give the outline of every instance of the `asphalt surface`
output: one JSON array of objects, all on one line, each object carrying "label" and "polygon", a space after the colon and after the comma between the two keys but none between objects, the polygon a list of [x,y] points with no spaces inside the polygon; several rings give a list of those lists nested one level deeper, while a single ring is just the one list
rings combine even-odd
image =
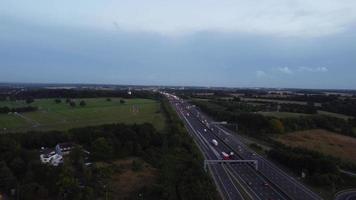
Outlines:
[{"label": "asphalt surface", "polygon": [[356,190],[350,190],[342,192],[341,192],[337,194],[335,200],[356,200]]},{"label": "asphalt surface", "polygon": [[[222,160],[222,152],[230,153],[235,152],[231,159],[236,160],[258,160],[258,170],[256,170],[253,163],[239,163],[209,164],[210,171],[220,192],[225,199],[244,199],[242,193],[247,194],[251,199],[264,200],[286,200],[290,199],[301,200],[319,200],[323,199],[313,192],[298,181],[281,170],[272,163],[257,154],[242,143],[240,138],[237,134],[232,132],[217,124],[214,124],[212,120],[195,107],[181,100],[168,98],[187,128],[207,160]],[[213,139],[218,141],[217,147],[211,143]]]}]

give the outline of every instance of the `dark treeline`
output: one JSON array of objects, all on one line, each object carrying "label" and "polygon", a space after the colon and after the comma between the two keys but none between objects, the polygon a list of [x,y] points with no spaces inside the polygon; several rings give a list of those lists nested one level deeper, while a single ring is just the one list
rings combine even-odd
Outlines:
[{"label": "dark treeline", "polygon": [[354,132],[353,131],[353,126],[350,122],[340,118],[331,117],[322,115],[318,115],[316,116],[303,116],[295,118],[286,118],[280,119],[284,125],[286,131],[288,132],[301,130],[314,129],[320,128],[335,132],[341,133],[345,135],[354,136],[355,136]]},{"label": "dark treeline", "polygon": [[323,186],[328,186],[333,183],[340,181],[340,176],[337,165],[336,161],[322,154],[303,149],[281,146],[268,151],[268,157],[284,165],[300,176],[303,171],[307,176],[307,180],[314,185]]},{"label": "dark treeline", "polygon": [[315,106],[310,104],[306,105],[294,104],[280,104],[279,107],[280,105],[279,111],[284,112],[302,113],[311,114],[316,114],[317,112],[317,110]]},{"label": "dark treeline", "polygon": [[21,100],[27,99],[48,98],[85,98],[108,97],[112,97],[133,98],[147,98],[158,97],[158,95],[153,95],[152,92],[146,91],[133,91],[131,95],[129,94],[127,90],[88,90],[66,89],[30,89],[32,90],[23,91],[9,96],[6,94],[1,94],[0,96],[3,98],[7,98]]},{"label": "dark treeline", "polygon": [[338,168],[349,169],[355,169],[355,165],[350,163],[346,163],[337,158],[331,156],[327,156],[323,154],[317,152],[299,148],[288,147],[282,144],[277,143],[273,149],[267,152],[268,157],[287,167],[299,176],[300,176],[303,171],[306,175],[307,181],[314,185],[318,186],[322,186],[341,185],[345,180],[341,176]]},{"label": "dark treeline", "polygon": [[228,100],[211,100],[210,102],[221,106],[227,111],[235,112],[236,113],[251,112],[255,112],[271,109],[269,105],[256,105],[248,104],[244,102],[240,102],[238,98],[234,98],[236,99]]},{"label": "dark treeline", "polygon": [[[159,174],[156,183],[141,189],[139,193],[143,194],[145,199],[217,199],[217,194],[210,179],[202,168],[202,157],[167,101],[163,101],[162,109],[167,116],[167,123],[165,131],[159,132],[150,124],[135,125],[115,124],[72,129],[68,131],[32,132],[14,134],[4,134],[0,136],[0,191],[15,199],[97,199],[105,197],[112,174],[121,170],[111,166],[105,167],[95,164],[96,161],[109,163],[114,160],[135,156],[141,158],[159,170]],[[63,165],[56,167],[40,164],[39,151],[42,147],[53,147],[60,142],[72,142],[78,145],[65,160]],[[81,149],[89,150],[90,154],[90,162],[95,163],[90,166],[85,165]],[[10,195],[12,189],[16,189],[15,196]],[[137,194],[132,194],[132,199],[137,199]],[[136,162],[134,168],[138,168]]]},{"label": "dark treeline", "polygon": [[339,113],[356,117],[356,99],[347,99],[343,100],[337,100],[330,102],[329,102],[322,104],[323,111],[324,110],[332,112]]},{"label": "dark treeline", "polygon": [[321,94],[317,95],[311,95],[306,94],[302,95],[294,95],[283,97],[268,97],[258,96],[258,98],[262,98],[280,100],[298,101],[306,102],[323,103],[334,101],[339,98],[337,97],[339,96],[329,95],[329,96]]},{"label": "dark treeline", "polygon": [[245,102],[241,102],[239,98],[234,98],[230,100],[215,99],[209,101],[215,104],[220,105],[224,107],[226,111],[229,111],[237,113],[249,112],[270,111],[276,111],[278,110],[282,112],[289,112],[298,113],[313,114],[317,113],[317,110],[315,106],[311,104],[306,105],[294,104],[279,104],[271,102],[272,103],[267,103],[261,104],[260,102],[256,102],[256,104],[247,103]]},{"label": "dark treeline", "polygon": [[227,107],[221,106],[224,104],[217,104],[212,102],[206,101],[194,101],[193,103],[195,104],[205,112],[217,119],[223,121],[227,121],[231,123],[238,124],[239,131],[246,134],[257,137],[262,136],[261,134],[290,132],[293,131],[313,129],[319,128],[326,129],[332,131],[341,133],[346,135],[355,136],[352,123],[343,119],[332,117],[320,115],[305,116],[290,118],[281,118],[281,119],[250,112],[236,112],[228,110]]},{"label": "dark treeline", "polygon": [[6,106],[2,107],[0,107],[0,113],[19,112],[17,113],[30,112],[38,110],[38,107],[31,106],[19,107],[14,108],[10,108]]}]

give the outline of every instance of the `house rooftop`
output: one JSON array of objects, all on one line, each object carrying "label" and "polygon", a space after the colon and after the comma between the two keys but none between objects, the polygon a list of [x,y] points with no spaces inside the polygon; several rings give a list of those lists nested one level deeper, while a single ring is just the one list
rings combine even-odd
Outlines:
[{"label": "house rooftop", "polygon": [[70,148],[74,146],[74,143],[68,142],[64,143],[62,143],[56,144],[61,148]]}]

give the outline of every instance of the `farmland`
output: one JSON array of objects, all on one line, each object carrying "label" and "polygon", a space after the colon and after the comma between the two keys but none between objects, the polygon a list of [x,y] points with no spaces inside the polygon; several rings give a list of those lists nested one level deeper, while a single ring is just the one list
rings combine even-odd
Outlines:
[{"label": "farmland", "polygon": [[[164,125],[164,118],[160,110],[160,103],[156,101],[148,99],[125,99],[125,103],[120,102],[120,98],[111,98],[110,102],[105,98],[90,98],[86,99],[73,99],[77,102],[77,106],[74,107],[70,106],[63,98],[61,103],[55,103],[53,99],[37,99],[29,105],[38,107],[38,110],[33,112],[19,113],[0,114],[0,132],[19,132],[31,130],[66,130],[72,128],[93,125],[97,125],[109,123],[127,123],[131,124],[136,123],[152,123],[158,130],[163,129]],[[0,106],[7,106],[13,108],[15,107],[28,106],[24,101],[1,101]],[[86,102],[86,106],[78,106],[81,100]]]},{"label": "farmland", "polygon": [[301,131],[290,133],[285,135],[279,136],[277,140],[289,146],[296,147],[300,147],[319,152],[336,157],[338,157],[344,160],[351,161],[356,163],[356,148],[355,150],[356,143],[356,139],[354,138],[342,135],[328,131],[319,129],[313,130]]}]

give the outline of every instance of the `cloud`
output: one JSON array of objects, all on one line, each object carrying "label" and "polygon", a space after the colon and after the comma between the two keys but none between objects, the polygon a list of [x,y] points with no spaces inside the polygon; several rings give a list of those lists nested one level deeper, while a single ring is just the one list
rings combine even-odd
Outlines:
[{"label": "cloud", "polygon": [[314,68],[308,67],[300,67],[299,66],[298,71],[303,72],[328,72],[328,68],[324,67],[318,67]]},{"label": "cloud", "polygon": [[[174,1],[170,0],[164,1],[160,0],[140,1],[142,0],[119,1],[111,0],[105,1],[63,0],[59,2],[54,2],[46,0],[39,0],[34,3],[24,0],[1,0],[0,5],[0,13],[18,18],[28,19],[49,24],[63,24],[70,27],[77,26],[89,26],[100,30],[115,29],[119,27],[126,30],[155,32],[170,35],[206,31],[263,34],[286,37],[292,36],[303,37],[316,37],[343,32],[354,25],[356,18],[356,0],[350,0],[271,0],[267,1],[255,0],[199,0],[193,1],[187,0]],[[117,22],[113,27],[113,21]]]},{"label": "cloud", "polygon": [[278,70],[279,71],[286,74],[293,74],[293,71],[288,67],[282,67],[278,68]]},{"label": "cloud", "polygon": [[257,72],[256,70],[256,75],[258,78],[262,78],[267,76],[266,72],[262,71],[263,70],[258,70]]}]

